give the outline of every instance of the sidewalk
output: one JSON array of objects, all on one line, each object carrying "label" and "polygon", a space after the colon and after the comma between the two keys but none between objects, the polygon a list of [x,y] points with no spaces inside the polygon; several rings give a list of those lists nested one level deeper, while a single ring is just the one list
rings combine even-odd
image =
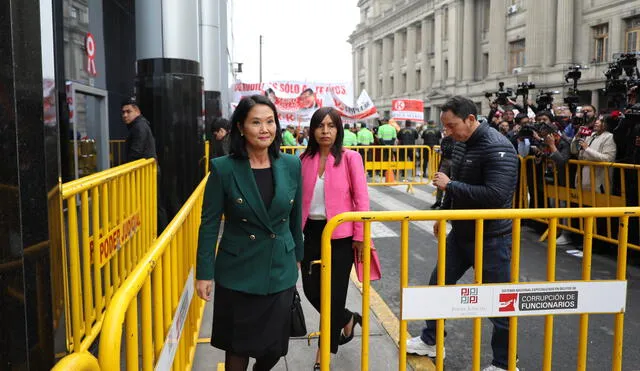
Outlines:
[{"label": "sidewalk", "polygon": [[[382,321],[377,318],[372,308],[370,312],[369,363],[369,370],[376,371],[398,370],[398,348],[395,342],[382,325]],[[208,342],[211,334],[212,306],[211,301],[206,307],[200,331],[200,338],[202,343],[198,344],[195,356],[193,370],[199,371],[210,370],[224,370],[224,352],[212,347]],[[288,370],[292,371],[307,370],[312,370],[314,363],[317,346],[317,338],[311,339],[311,346],[308,345],[307,338],[291,338],[288,355],[282,358],[273,370],[279,371]],[[361,369],[361,328],[357,325],[354,339],[348,344],[339,348],[339,352],[331,357],[331,370],[352,371]],[[314,332],[319,330],[319,315],[306,299],[303,292],[301,279],[296,285],[300,293],[308,331]],[[362,299],[359,289],[351,280],[347,298],[347,308],[353,311],[362,312]],[[375,306],[375,301],[372,297],[372,306]],[[414,370],[408,365],[407,370]],[[253,362],[251,360],[249,370]]]}]

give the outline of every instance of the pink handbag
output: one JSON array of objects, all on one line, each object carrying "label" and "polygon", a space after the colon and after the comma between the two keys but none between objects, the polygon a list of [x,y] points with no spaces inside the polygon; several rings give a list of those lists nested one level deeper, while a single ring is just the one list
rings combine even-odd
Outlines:
[{"label": "pink handbag", "polygon": [[[377,250],[373,247],[371,248],[370,271],[370,280],[375,281],[381,279],[381,269],[380,262],[378,257]],[[364,262],[358,262],[357,257],[357,250],[354,249],[354,264],[356,271],[357,276],[359,281],[363,283],[364,275],[363,270]]]}]

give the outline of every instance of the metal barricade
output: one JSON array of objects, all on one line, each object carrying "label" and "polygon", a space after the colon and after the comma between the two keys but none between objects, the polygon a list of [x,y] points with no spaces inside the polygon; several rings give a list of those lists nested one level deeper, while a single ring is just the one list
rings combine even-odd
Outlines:
[{"label": "metal barricade", "polygon": [[[475,267],[483,267],[483,228],[485,220],[500,219],[513,219],[512,239],[511,282],[505,284],[517,287],[519,280],[521,228],[521,220],[548,218],[550,232],[556,232],[559,218],[585,217],[584,255],[582,262],[582,281],[591,282],[592,245],[594,220],[598,217],[619,217],[619,228],[617,272],[613,283],[626,283],[628,219],[640,215],[640,207],[628,208],[613,208],[566,209],[478,210],[402,211],[380,212],[348,212],[333,217],[327,224],[322,235],[321,260],[313,263],[321,263],[321,335],[320,347],[321,357],[321,370],[326,371],[330,369],[330,353],[331,283],[331,236],[338,225],[345,222],[364,222],[364,245],[362,319],[362,351],[361,370],[368,370],[369,338],[369,317],[371,229],[371,222],[401,222],[400,269],[401,313],[406,305],[405,297],[408,286],[409,221],[432,220],[439,224],[438,238],[437,284],[439,288],[445,286],[446,220],[475,220]],[[605,312],[615,314],[615,322],[613,338],[612,370],[621,371],[624,315],[624,306]],[[589,313],[577,312],[580,316],[580,323],[577,370],[587,370],[587,341]],[[551,371],[554,315],[545,315],[544,351],[541,370]],[[509,317],[510,327],[508,361],[510,370],[516,370],[518,323],[517,317]],[[481,317],[491,317],[484,315],[474,319],[473,336],[473,371],[480,371]],[[549,238],[547,245],[547,283],[556,282],[556,238]],[[436,370],[443,371],[444,317],[431,317],[437,320],[436,343],[437,351]],[[406,370],[407,358],[406,354],[407,322],[402,316],[400,323],[399,356],[398,370]],[[475,269],[475,287],[483,288],[483,269]],[[468,287],[471,285],[449,285],[445,287]]]},{"label": "metal barricade", "polygon": [[[194,296],[194,275],[198,235],[204,190],[208,176],[206,176],[199,185],[164,231],[150,247],[145,255],[114,295],[108,308],[100,336],[99,361],[101,370],[116,370],[121,368],[121,353],[125,356],[126,370],[153,370],[154,368],[184,370],[191,369],[205,302]],[[126,340],[126,349],[122,350],[122,340]],[[123,338],[123,327],[126,334]]]},{"label": "metal barricade", "polygon": [[111,301],[114,294],[142,257],[156,237],[157,189],[157,169],[154,159],[136,161],[63,184],[59,194],[55,190],[49,194],[49,200],[53,302],[55,309],[64,308],[64,316],[67,352],[79,352],[88,350],[100,331],[106,308]]},{"label": "metal barricade", "polygon": [[[402,146],[380,146],[350,146],[344,147],[359,152],[363,160],[364,167],[368,177],[368,185],[372,186],[391,185],[408,185],[429,184],[439,167],[440,159],[440,152],[433,151],[431,147],[424,145]],[[299,156],[304,152],[306,146],[282,146],[282,152]],[[433,149],[439,149],[438,145]]]},{"label": "metal barricade", "polygon": [[[637,179],[640,179],[640,165],[570,160],[562,168],[558,168],[551,160],[536,161],[535,157],[530,156],[521,159],[519,201],[516,207],[525,208],[570,208],[613,207],[638,206],[637,202],[631,205],[628,201],[629,196],[634,200],[640,199],[640,190],[637,186]],[[611,216],[597,221],[593,237],[598,240],[610,243],[619,243],[614,221]],[[585,220],[578,215],[578,217],[559,220],[558,228],[583,235],[585,234]],[[640,244],[629,241],[629,247],[636,250],[640,250]],[[543,223],[548,223],[548,218],[541,217],[534,220]],[[636,223],[640,230],[640,220],[634,218],[629,223]],[[633,177],[635,181],[630,182],[628,177]]]}]

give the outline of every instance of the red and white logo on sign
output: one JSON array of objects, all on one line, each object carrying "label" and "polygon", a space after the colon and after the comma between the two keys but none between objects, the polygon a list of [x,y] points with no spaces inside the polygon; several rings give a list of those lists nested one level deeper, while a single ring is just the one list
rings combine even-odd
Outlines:
[{"label": "red and white logo on sign", "polygon": [[396,111],[403,111],[405,108],[405,101],[403,100],[395,100],[393,103],[393,109]]},{"label": "red and white logo on sign", "polygon": [[85,44],[86,51],[87,55],[87,71],[90,75],[95,76],[97,75],[97,71],[95,61],[95,56],[96,50],[95,39],[91,33],[87,33]]},{"label": "red and white logo on sign", "polygon": [[516,293],[504,293],[499,295],[499,312],[514,312],[515,310],[515,306],[517,302],[518,294]]}]

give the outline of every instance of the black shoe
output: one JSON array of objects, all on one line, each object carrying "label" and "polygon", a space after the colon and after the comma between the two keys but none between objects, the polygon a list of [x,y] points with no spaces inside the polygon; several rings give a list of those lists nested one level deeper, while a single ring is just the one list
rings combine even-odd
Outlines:
[{"label": "black shoe", "polygon": [[441,204],[439,203],[435,203],[429,207],[431,208],[429,209],[435,210],[440,209]]},{"label": "black shoe", "polygon": [[313,367],[313,370],[315,371],[319,371],[321,370],[320,365],[320,363],[316,362]]},{"label": "black shoe", "polygon": [[360,314],[354,311],[353,316],[353,323],[351,333],[348,337],[341,333],[340,338],[339,345],[343,345],[346,344],[352,340],[354,336],[356,323],[357,324],[359,324],[362,328],[362,318]]}]

